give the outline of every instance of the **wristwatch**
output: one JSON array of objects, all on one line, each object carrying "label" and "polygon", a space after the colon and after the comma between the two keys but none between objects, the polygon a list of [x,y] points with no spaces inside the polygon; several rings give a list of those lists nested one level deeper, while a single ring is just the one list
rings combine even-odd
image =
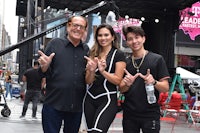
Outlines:
[{"label": "wristwatch", "polygon": [[155,80],[153,84],[155,86],[157,84],[157,80]]}]

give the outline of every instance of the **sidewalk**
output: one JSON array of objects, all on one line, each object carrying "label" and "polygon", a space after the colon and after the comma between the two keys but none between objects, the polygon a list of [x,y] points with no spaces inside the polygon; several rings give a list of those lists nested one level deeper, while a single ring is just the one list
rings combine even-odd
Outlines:
[{"label": "sidewalk", "polygon": [[[197,128],[193,125],[188,123],[186,119],[187,118],[182,118],[185,116],[181,116],[183,117],[178,118],[174,126],[174,130],[173,127],[172,129],[174,122],[170,121],[162,121],[161,119],[161,128],[160,133],[173,133],[171,132],[176,133],[200,133],[200,123],[197,124],[198,128]],[[110,128],[110,132],[108,133],[123,133],[122,130],[122,123],[121,125],[122,119],[122,113],[118,113],[116,116],[116,117],[113,123]]]},{"label": "sidewalk", "polygon": [[[32,119],[32,103],[29,104],[29,107],[27,111],[26,116],[24,119],[21,119],[19,118],[21,114],[23,105],[23,101],[22,101],[19,99],[7,99],[7,104],[11,111],[11,113],[9,117],[2,117],[4,116],[0,115],[0,132],[3,133],[43,133],[42,129],[41,120],[41,103],[38,107],[37,115],[37,119]],[[3,108],[3,106],[0,106],[0,112]],[[1,101],[1,103],[4,103],[4,101]]]},{"label": "sidewalk", "polygon": [[[10,99],[8,99],[6,100],[7,104],[11,111],[11,115],[7,118],[4,117],[3,119],[16,120],[20,120],[19,117],[21,114],[23,105],[23,101],[19,98],[17,99],[13,98],[12,100]],[[28,120],[32,120],[31,113],[32,115],[32,104],[31,101],[27,110],[26,117],[24,119]],[[38,105],[37,114],[37,119],[41,121],[41,112],[42,104],[40,104]],[[0,110],[4,108],[2,107],[0,107]],[[3,116],[0,117],[1,119]]]},{"label": "sidewalk", "polygon": [[[27,111],[27,115],[26,115],[25,119],[20,119],[19,117],[21,114],[23,103],[24,102],[19,99],[14,99],[10,100],[7,100],[8,107],[11,109],[11,115],[8,117],[2,117],[4,116],[0,115],[0,132],[3,133],[43,133],[42,129],[41,120],[41,114],[42,104],[39,104],[38,107],[37,115],[37,119],[32,119],[31,115],[32,111],[32,103],[29,104],[29,107]],[[194,125],[193,124],[190,128],[189,125],[186,121],[182,120],[178,120],[175,125],[174,128],[173,132],[176,133],[198,133],[200,132],[200,128],[198,129],[194,127]],[[121,125],[122,119],[122,112],[121,112],[117,114],[115,119],[110,128],[108,133],[123,133],[122,128],[122,123]],[[172,124],[171,122],[167,122],[161,121],[161,129],[160,133],[170,133],[172,128]],[[86,133],[85,130],[85,125],[82,121],[81,128],[81,132],[79,133]],[[1,111],[3,107],[1,105],[0,107],[0,111]],[[61,132],[62,133],[62,129]]]}]

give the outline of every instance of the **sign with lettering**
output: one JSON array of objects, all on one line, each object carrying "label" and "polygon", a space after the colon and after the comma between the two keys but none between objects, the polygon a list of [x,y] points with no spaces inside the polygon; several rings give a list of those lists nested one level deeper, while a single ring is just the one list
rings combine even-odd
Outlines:
[{"label": "sign with lettering", "polygon": [[132,25],[137,26],[141,26],[142,23],[143,22],[138,19],[132,18],[127,19],[123,18],[119,18],[121,19],[117,20],[117,22],[112,26],[115,32],[120,34],[121,35],[122,35],[123,40],[124,38],[122,31],[123,26],[131,26]]},{"label": "sign with lettering", "polygon": [[115,31],[115,32],[120,33],[121,33],[121,31],[123,27],[123,26],[130,25],[141,26],[142,22],[138,19],[131,18],[127,19],[123,18],[119,18],[121,19],[117,20],[117,22],[113,27]]},{"label": "sign with lettering", "polygon": [[195,37],[199,35],[200,35],[200,2],[197,2],[193,4],[191,8],[185,8],[185,9],[180,11],[180,24],[179,29],[183,30],[184,33],[189,35],[191,39],[191,40],[195,40]]}]

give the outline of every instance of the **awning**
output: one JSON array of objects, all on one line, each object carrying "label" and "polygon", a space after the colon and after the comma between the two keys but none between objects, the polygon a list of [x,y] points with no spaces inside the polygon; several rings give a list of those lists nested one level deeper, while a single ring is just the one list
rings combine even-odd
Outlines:
[{"label": "awning", "polygon": [[176,73],[181,75],[179,76],[183,79],[188,79],[195,80],[199,80],[200,82],[200,76],[185,69],[180,67],[177,67],[176,69]]}]

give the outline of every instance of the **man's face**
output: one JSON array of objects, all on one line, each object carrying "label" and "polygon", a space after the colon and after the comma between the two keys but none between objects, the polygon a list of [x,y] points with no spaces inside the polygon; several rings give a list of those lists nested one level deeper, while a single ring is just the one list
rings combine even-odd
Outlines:
[{"label": "man's face", "polygon": [[143,49],[143,45],[145,41],[145,37],[140,35],[138,35],[136,34],[131,32],[127,34],[127,38],[126,41],[127,46],[129,46],[132,50],[133,51],[137,51],[141,49],[142,47]]},{"label": "man's face", "polygon": [[83,38],[84,34],[86,31],[86,20],[85,22],[84,18],[80,17],[74,17],[71,22],[68,23],[67,31],[68,33],[69,39],[73,41],[79,41]]}]

